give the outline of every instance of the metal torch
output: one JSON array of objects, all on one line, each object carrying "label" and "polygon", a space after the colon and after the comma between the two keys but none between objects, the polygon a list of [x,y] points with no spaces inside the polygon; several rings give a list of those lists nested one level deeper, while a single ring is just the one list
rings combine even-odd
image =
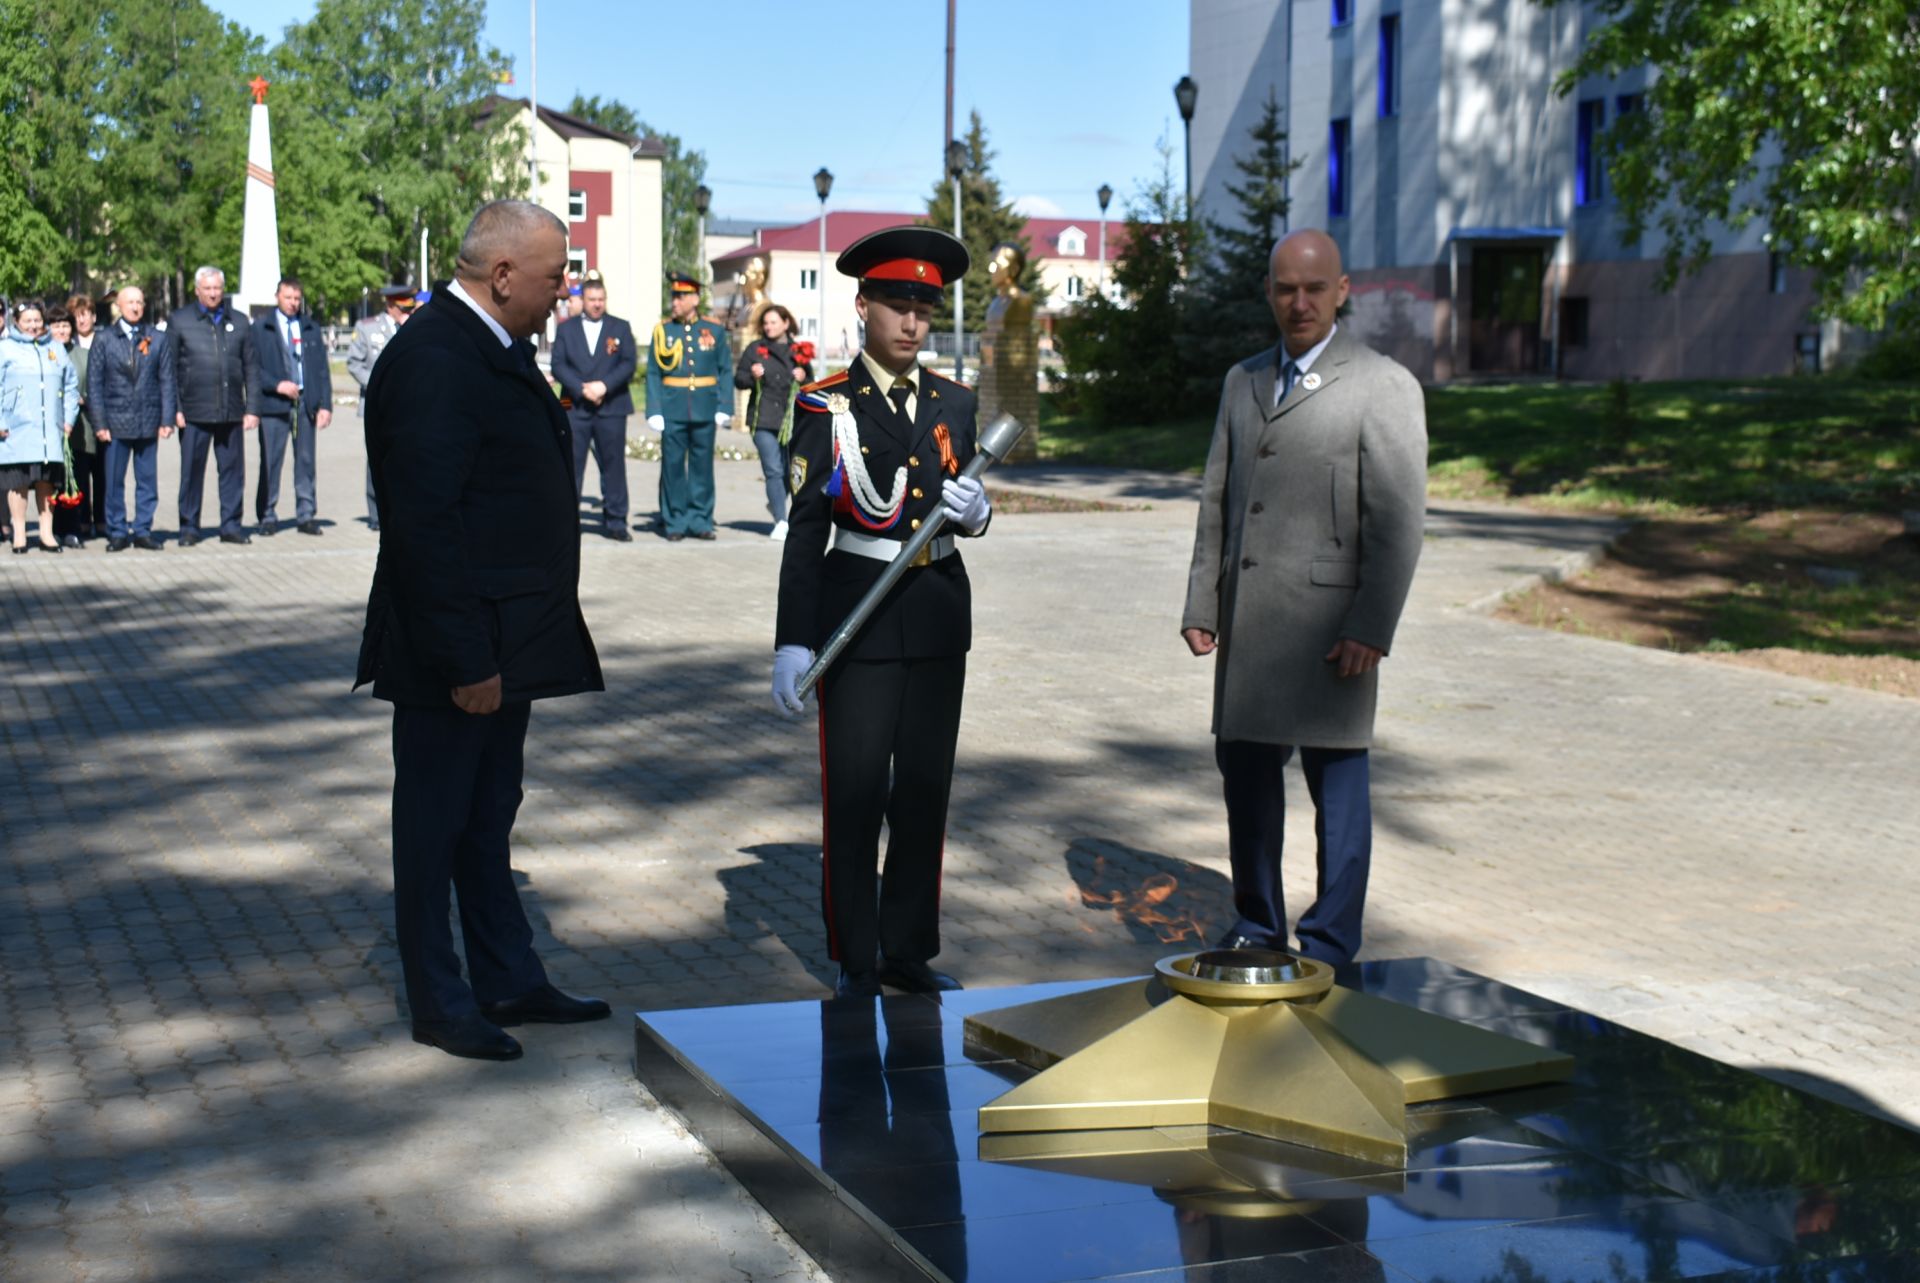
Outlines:
[{"label": "metal torch", "polygon": [[[834,631],[796,687],[798,698],[803,701],[924,548],[943,531],[949,520],[942,506],[908,539],[841,625]],[[1002,414],[992,421],[978,436],[976,453],[962,475],[977,479],[994,464],[1003,461],[1026,429],[1011,414]]]}]

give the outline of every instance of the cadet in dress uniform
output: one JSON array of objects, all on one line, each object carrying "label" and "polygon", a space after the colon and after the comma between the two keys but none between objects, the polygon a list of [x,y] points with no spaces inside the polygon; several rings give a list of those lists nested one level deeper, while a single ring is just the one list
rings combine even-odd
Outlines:
[{"label": "cadet in dress uniform", "polygon": [[[381,314],[364,318],[354,325],[345,365],[358,385],[363,408],[373,368],[386,345],[398,332],[415,307],[415,291],[407,285],[391,284],[380,290],[383,306]],[[366,500],[369,529],[379,531],[379,516],[370,463],[366,470]]]},{"label": "cadet in dress uniform", "polygon": [[[923,522],[944,506],[959,536],[983,534],[992,515],[980,482],[959,475],[976,451],[976,399],[969,388],[918,367],[917,358],[944,286],[960,279],[970,264],[965,244],[937,228],[899,227],[870,234],[841,253],[836,268],[860,282],[855,308],[866,327],[866,349],[845,372],[808,386],[796,400],[789,485],[793,495],[780,579],[773,688],[776,708],[792,716],[803,711],[795,686],[819,649]],[[823,905],[830,956],[841,964],[836,990],[843,995],[878,995],[882,983],[920,993],[961,987],[927,964],[939,952],[938,911],[946,817],[971,631],[970,585],[953,534],[942,533],[903,576],[818,685],[824,827]],[[879,838],[883,822],[889,832],[885,871],[876,897]]]},{"label": "cadet in dress uniform", "polygon": [[661,435],[660,507],[663,532],[669,541],[715,538],[713,458],[715,431],[729,425],[732,396],[732,356],[728,333],[722,325],[699,317],[700,283],[690,275],[675,272],[670,278],[670,314],[654,326],[647,377],[648,426]]}]

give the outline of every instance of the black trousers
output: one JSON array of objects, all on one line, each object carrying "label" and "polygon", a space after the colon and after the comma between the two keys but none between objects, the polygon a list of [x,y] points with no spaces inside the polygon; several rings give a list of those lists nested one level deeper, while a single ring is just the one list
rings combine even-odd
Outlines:
[{"label": "black trousers", "polygon": [[[946,820],[965,679],[965,655],[888,661],[842,661],[827,672],[819,687],[823,817],[823,907],[830,957],[852,971],[874,968],[879,954],[902,961],[926,962],[939,952],[939,903]],[[880,833],[884,822],[888,835],[884,875],[878,878]]]},{"label": "black trousers", "polygon": [[239,422],[209,423],[188,423],[179,433],[181,464],[178,503],[181,533],[197,532],[203,501],[207,457],[210,446],[215,458],[220,510],[219,533],[225,536],[241,534],[244,500],[245,434]]},{"label": "black trousers", "polygon": [[[475,1015],[479,1005],[521,996],[546,983],[546,973],[532,947],[532,932],[514,884],[510,866],[509,835],[521,800],[529,703],[506,704],[495,714],[477,717],[454,708],[395,706],[393,729],[395,780],[392,811],[396,933],[412,1019],[416,1024],[451,1021]],[[463,981],[449,926],[450,888],[456,892],[469,974]]]},{"label": "black trousers", "polygon": [[627,417],[573,412],[569,413],[573,447],[577,494],[583,493],[586,462],[590,451],[597,465],[604,523],[609,530],[623,530],[628,526],[629,498],[626,464]]}]

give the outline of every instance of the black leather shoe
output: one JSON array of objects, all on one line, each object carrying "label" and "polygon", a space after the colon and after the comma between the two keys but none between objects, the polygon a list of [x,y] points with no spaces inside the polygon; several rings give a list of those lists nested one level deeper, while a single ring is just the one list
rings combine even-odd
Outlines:
[{"label": "black leather shoe", "polygon": [[476,1016],[462,1021],[441,1023],[415,1023],[412,1027],[412,1040],[463,1058],[499,1061],[518,1060],[524,1053],[519,1042],[494,1024]]},{"label": "black leather shoe", "polygon": [[151,536],[134,536],[131,541],[133,547],[141,550],[156,551],[162,550],[163,545],[157,540]]},{"label": "black leather shoe", "polygon": [[481,1008],[482,1015],[497,1025],[510,1026],[526,1023],[582,1023],[608,1018],[611,1009],[607,1003],[596,998],[578,998],[569,996],[548,983],[526,995],[493,1004],[484,1004]]},{"label": "black leather shoe", "polygon": [[715,532],[711,530],[693,532],[692,537],[704,541],[712,541],[716,540],[717,536]]},{"label": "black leather shoe", "polygon": [[318,522],[314,520],[299,522],[297,528],[298,532],[310,536],[320,536],[323,532]]},{"label": "black leather shoe", "polygon": [[202,540],[202,536],[195,532],[186,531],[180,534],[178,541],[181,547],[191,547],[196,545]]},{"label": "black leather shoe", "polygon": [[624,528],[606,531],[606,534],[609,539],[619,542],[632,542],[632,536],[630,532]]},{"label": "black leather shoe", "polygon": [[881,996],[882,991],[881,982],[878,974],[872,971],[852,971],[842,968],[836,981],[835,992],[837,997],[859,997],[868,998]]},{"label": "black leather shoe", "polygon": [[926,993],[960,990],[964,987],[952,976],[933,970],[925,961],[906,961],[883,957],[878,973],[878,978],[882,984],[909,992]]},{"label": "black leather shoe", "polygon": [[83,543],[81,537],[75,534],[69,534],[62,537],[60,542],[63,547],[77,550],[83,547]]},{"label": "black leather shoe", "polygon": [[25,544],[13,545],[11,549],[12,553],[16,555],[24,555],[31,551],[31,545]]},{"label": "black leather shoe", "polygon": [[251,543],[251,537],[243,533],[224,533],[219,536],[220,543],[239,545],[247,545]]},{"label": "black leather shoe", "polygon": [[38,544],[38,550],[44,552],[58,554],[64,551],[62,545],[57,542],[53,544]]},{"label": "black leather shoe", "polygon": [[106,551],[110,553],[124,551],[130,547],[130,541],[126,538],[110,538],[106,545]]},{"label": "black leather shoe", "polygon": [[277,520],[268,518],[260,520],[258,527],[260,534],[264,537],[271,537],[277,534],[278,530]]}]

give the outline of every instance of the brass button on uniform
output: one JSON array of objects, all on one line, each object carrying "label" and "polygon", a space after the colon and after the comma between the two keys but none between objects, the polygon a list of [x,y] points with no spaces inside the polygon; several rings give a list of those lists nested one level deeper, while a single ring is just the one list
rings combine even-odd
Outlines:
[{"label": "brass button on uniform", "polygon": [[917,456],[909,456],[909,467],[919,467],[919,462]]},{"label": "brass button on uniform", "polygon": [[911,492],[912,497],[916,499],[924,498],[924,492],[922,488],[918,487],[914,487]]},{"label": "brass button on uniform", "polygon": [[870,454],[870,447],[864,446],[864,444],[861,448],[862,455]]},{"label": "brass button on uniform", "polygon": [[920,519],[912,519],[910,523],[911,529],[915,530],[919,529],[922,523]]}]

